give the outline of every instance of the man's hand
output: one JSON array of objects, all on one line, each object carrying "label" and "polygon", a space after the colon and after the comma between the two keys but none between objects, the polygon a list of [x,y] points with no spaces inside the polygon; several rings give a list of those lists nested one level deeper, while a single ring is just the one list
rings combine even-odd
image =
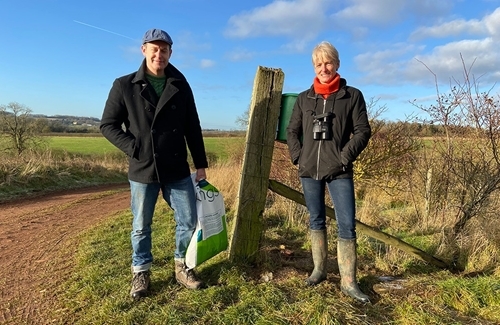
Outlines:
[{"label": "man's hand", "polygon": [[201,168],[196,170],[196,176],[195,181],[198,182],[201,180],[206,179],[206,175],[205,168]]}]

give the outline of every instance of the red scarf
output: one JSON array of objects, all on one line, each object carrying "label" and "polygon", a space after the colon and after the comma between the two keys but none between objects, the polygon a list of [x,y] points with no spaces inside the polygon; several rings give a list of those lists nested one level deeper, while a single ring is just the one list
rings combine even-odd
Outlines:
[{"label": "red scarf", "polygon": [[322,84],[316,76],[314,79],[314,91],[318,94],[322,95],[325,99],[332,93],[338,91],[340,84],[340,76],[337,72],[336,74],[332,80],[327,84]]}]

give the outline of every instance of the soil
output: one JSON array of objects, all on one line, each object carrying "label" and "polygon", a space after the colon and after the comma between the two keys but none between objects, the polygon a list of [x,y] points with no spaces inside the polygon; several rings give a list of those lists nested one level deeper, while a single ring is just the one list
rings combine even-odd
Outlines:
[{"label": "soil", "polygon": [[71,244],[81,232],[88,229],[116,213],[129,208],[130,198],[128,184],[115,184],[84,189],[68,190],[4,203],[0,203],[0,275],[0,324],[47,324],[62,323],[63,321],[51,317],[58,308],[57,303],[58,285],[69,276],[77,246]]}]

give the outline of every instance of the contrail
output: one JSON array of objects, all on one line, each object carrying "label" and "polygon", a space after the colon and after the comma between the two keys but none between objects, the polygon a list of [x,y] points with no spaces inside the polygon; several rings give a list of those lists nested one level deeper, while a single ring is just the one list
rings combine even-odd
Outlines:
[{"label": "contrail", "polygon": [[124,35],[111,31],[88,24],[75,20],[73,20],[74,22],[90,27],[103,31],[116,35],[136,41],[137,40]]}]

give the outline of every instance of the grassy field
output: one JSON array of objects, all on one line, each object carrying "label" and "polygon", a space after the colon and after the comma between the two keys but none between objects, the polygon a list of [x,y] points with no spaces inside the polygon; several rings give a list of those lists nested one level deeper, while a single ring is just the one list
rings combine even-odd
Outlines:
[{"label": "grassy field", "polygon": [[[359,262],[358,275],[360,286],[374,300],[372,305],[357,304],[340,292],[335,246],[336,234],[335,224],[329,221],[329,280],[313,288],[305,286],[304,280],[312,269],[306,214],[302,206],[270,194],[262,219],[264,230],[257,265],[233,264],[225,251],[196,269],[209,287],[200,291],[188,291],[175,283],[173,266],[174,234],[175,226],[170,208],[161,200],[154,215],[152,295],[136,303],[130,299],[130,222],[132,217],[129,210],[110,216],[99,225],[87,231],[72,242],[78,247],[72,276],[58,288],[60,303],[54,310],[54,319],[64,319],[65,324],[262,324],[270,325],[339,324],[500,324],[500,267],[488,264],[494,250],[477,237],[467,256],[473,268],[462,273],[439,270],[361,234],[358,241]],[[110,154],[112,149],[104,138],[70,137],[60,139],[50,138],[50,148],[66,154],[41,153],[23,157],[2,157],[0,197],[7,189],[19,194],[28,188],[47,184],[49,189],[59,186],[81,186],[122,180],[126,181],[126,162],[123,156]],[[384,230],[431,253],[439,254],[439,232],[426,232],[423,226],[412,232],[403,222],[398,228],[391,220],[407,220],[414,217],[412,210],[401,204],[395,205],[395,198],[373,187],[359,206],[359,213],[367,224],[384,224]],[[224,193],[230,230],[234,222],[235,204],[238,193],[238,178],[244,138],[207,137],[206,143],[207,150],[215,161],[208,171],[209,181]],[[282,245],[294,253],[290,258],[280,254]],[[392,277],[398,281],[384,285],[384,277]],[[285,166],[286,157],[277,167]]]},{"label": "grassy field", "polygon": [[[290,203],[276,198],[273,205],[263,215],[265,226],[258,265],[235,264],[229,261],[227,251],[197,267],[198,274],[207,284],[207,288],[200,291],[186,290],[176,283],[174,276],[173,257],[175,229],[171,209],[161,200],[155,213],[153,248],[155,260],[152,270],[151,296],[138,302],[132,301],[129,296],[130,275],[130,221],[132,217],[129,211],[117,214],[75,240],[79,243],[79,251],[76,257],[77,269],[60,290],[65,293],[60,297],[66,320],[73,324],[212,324],[222,325],[259,324],[279,325],[380,324],[494,324],[500,321],[496,311],[500,306],[500,276],[496,274],[468,277],[433,268],[423,263],[404,256],[400,257],[397,267],[392,263],[392,271],[382,264],[384,259],[380,245],[363,236],[359,238],[359,273],[360,287],[372,297],[373,305],[358,304],[340,292],[338,274],[335,270],[335,228],[330,226],[329,267],[329,279],[315,288],[307,287],[303,282],[312,268],[305,222],[292,220],[287,214]],[[211,180],[227,197],[229,230],[234,222],[233,208],[236,181],[228,180],[227,174],[234,175],[238,171],[236,166],[223,166],[210,171]],[[394,277],[397,281],[386,287],[386,291],[379,294],[374,289],[382,283],[382,276]],[[279,254],[281,244],[294,252],[294,257],[287,259]]]},{"label": "grassy field", "polygon": [[[96,155],[111,154],[119,152],[119,150],[111,144],[108,140],[101,136],[88,137],[64,136],[50,136],[45,139],[49,149],[58,152],[66,152],[70,154],[87,155]],[[239,137],[204,137],[204,140],[207,152],[217,156],[220,159],[224,160],[228,158],[231,153],[231,148],[243,144],[245,138]]]},{"label": "grassy field", "polygon": [[52,136],[45,138],[49,149],[56,151],[65,152],[72,154],[85,155],[99,155],[113,153],[120,151],[102,136],[88,137],[62,136]]},{"label": "grassy field", "polygon": [[[5,154],[0,158],[0,202],[18,197],[43,191],[90,186],[106,183],[127,182],[127,173],[128,163],[125,155],[102,136],[78,136],[72,135],[70,136],[49,136],[44,138],[44,149],[26,152],[21,156]],[[210,166],[227,161],[243,150],[244,142],[244,137],[232,137],[204,137],[207,154]]]}]

